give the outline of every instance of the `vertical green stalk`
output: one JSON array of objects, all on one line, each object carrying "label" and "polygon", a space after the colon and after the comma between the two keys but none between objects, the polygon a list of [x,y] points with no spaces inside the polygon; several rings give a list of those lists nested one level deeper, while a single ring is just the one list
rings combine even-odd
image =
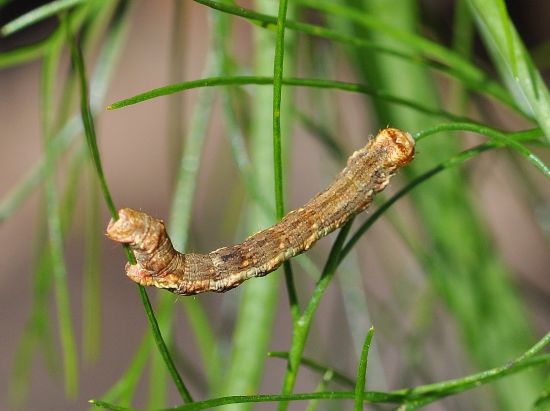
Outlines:
[{"label": "vertical green stalk", "polygon": [[194,402],[190,394],[177,370],[169,352],[164,341],[149,299],[144,287],[138,285],[138,289],[152,332],[154,340],[161,355],[165,363],[167,369],[172,378],[181,397],[185,403]]},{"label": "vertical green stalk", "polygon": [[[166,406],[167,392],[167,375],[164,360],[158,351],[153,351],[151,354],[151,361],[149,371],[148,399],[146,409],[158,409]],[[162,292],[156,294],[157,300],[156,310],[157,314],[156,316],[159,329],[165,341],[170,342],[172,338],[172,332],[174,312],[174,296],[169,293]]]},{"label": "vertical green stalk", "polygon": [[281,111],[282,82],[284,62],[284,41],[286,16],[288,3],[287,0],[279,0],[279,6],[274,64],[273,89],[273,154],[276,215],[278,219],[282,219],[285,213],[283,181],[282,146],[281,139]]},{"label": "vertical green stalk", "polygon": [[[72,33],[69,24],[69,19],[66,19],[67,28],[71,43],[71,55],[72,61],[76,68],[79,77],[80,95],[80,102],[81,116],[85,132],[86,140],[94,168],[97,175],[102,193],[112,218],[118,219],[117,211],[106,181],[101,163],[100,157],[91,110],[89,104],[89,94],[84,65],[83,57],[80,49],[76,42],[72,37]],[[135,258],[131,254],[128,247],[125,247],[130,263],[135,264]]]},{"label": "vertical green stalk", "polygon": [[[293,325],[293,332],[291,346],[289,352],[289,360],[283,383],[281,395],[287,395],[292,393],[296,381],[304,350],[312,323],[315,314],[323,296],[334,275],[340,259],[340,255],[346,239],[353,222],[353,218],[341,228],[329,254],[321,275],[317,283],[310,299],[306,307],[301,315]],[[289,402],[283,401],[279,403],[278,411],[282,411],[286,410]]]},{"label": "vertical green stalk", "polygon": [[375,328],[371,327],[368,332],[364,342],[357,373],[357,376],[355,390],[355,397],[354,410],[359,411],[363,410],[363,403],[364,395],[366,384],[366,376],[368,361],[369,352],[372,340],[374,333],[374,329]]},{"label": "vertical green stalk", "polygon": [[[260,382],[272,329],[272,324],[275,313],[279,288],[279,277],[273,274],[261,279],[247,282],[241,286],[241,299],[233,339],[233,346],[227,373],[224,377],[225,383],[221,395],[251,394],[256,392]],[[250,157],[255,179],[249,182],[256,185],[250,191],[256,194],[258,198],[274,203],[273,187],[274,177],[274,168],[265,166],[274,162],[273,145],[266,144],[266,125],[273,124],[274,104],[273,88],[257,87],[254,91],[251,109],[250,146]],[[255,75],[271,75],[274,69],[273,54],[275,43],[272,32],[264,30],[254,30],[255,68]],[[248,215],[248,232],[254,232],[261,228],[271,226],[276,220],[275,216],[267,216],[265,209],[261,204],[252,203]],[[270,0],[256,0],[257,10],[273,14],[277,8],[277,4]],[[223,409],[250,410],[251,404],[234,404]],[[283,119],[288,118],[288,105],[283,105],[280,109],[279,117]],[[284,160],[285,143],[281,140],[281,165]],[[292,61],[287,56],[284,69],[289,71]],[[290,96],[285,92],[285,101]],[[285,128],[284,120],[281,128]],[[293,10],[289,7],[289,13]]]},{"label": "vertical green stalk", "polygon": [[101,226],[100,219],[100,211],[97,179],[92,174],[91,166],[87,175],[88,184],[85,221],[85,245],[86,245],[83,276],[83,291],[82,308],[83,312],[82,329],[82,339],[84,359],[89,362],[98,359],[101,337],[101,295],[100,238],[97,227]]},{"label": "vertical green stalk", "polygon": [[[288,0],[280,0],[278,14],[273,76],[273,154],[274,176],[274,185],[276,212],[276,216],[278,220],[282,219],[285,213],[284,194],[284,184],[282,150],[281,123],[282,80],[284,69],[285,40],[285,27],[288,4]],[[299,307],[290,260],[283,263],[284,272],[291,313],[293,321],[297,321],[299,314]]]}]

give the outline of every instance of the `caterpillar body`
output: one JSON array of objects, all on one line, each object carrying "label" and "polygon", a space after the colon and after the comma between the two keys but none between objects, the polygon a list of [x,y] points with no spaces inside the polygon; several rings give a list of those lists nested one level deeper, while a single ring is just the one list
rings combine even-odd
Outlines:
[{"label": "caterpillar body", "polygon": [[414,141],[409,134],[398,129],[388,128],[381,131],[361,149],[355,152],[348,160],[347,165],[328,188],[318,194],[302,207],[292,211],[276,224],[250,236],[242,243],[218,249],[207,254],[181,253],[174,249],[162,221],[142,212],[127,208],[119,210],[119,220],[111,220],[107,228],[107,236],[116,242],[128,244],[133,251],[137,261],[134,265],[126,264],[126,273],[129,278],[142,285],[162,288],[178,294],[189,295],[210,291],[224,292],[237,286],[249,278],[263,276],[275,270],[285,261],[307,250],[320,239],[341,226],[353,216],[367,208],[377,193],[384,189],[398,169],[408,164],[414,157]]}]

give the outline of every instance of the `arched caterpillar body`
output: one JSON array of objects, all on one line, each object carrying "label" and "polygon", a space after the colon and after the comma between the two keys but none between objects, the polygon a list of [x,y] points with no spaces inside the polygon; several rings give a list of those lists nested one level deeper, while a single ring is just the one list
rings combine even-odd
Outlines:
[{"label": "arched caterpillar body", "polygon": [[250,278],[263,276],[275,270],[285,261],[307,250],[318,240],[342,225],[354,215],[366,209],[371,203],[375,194],[383,190],[398,169],[408,164],[414,157],[414,141],[408,133],[395,129],[389,128],[381,131],[363,148],[355,152],[348,160],[347,165],[339,174],[331,186],[318,194],[304,206],[289,213],[279,222],[271,227],[253,234],[240,244],[220,248],[207,254],[181,253],[174,249],[162,221],[142,212],[127,208],[119,210],[119,220],[111,220],[107,228],[107,236],[115,241],[128,244],[133,251],[138,262],[134,265],[126,264],[126,274],[134,281],[142,285],[163,288],[178,294],[189,295],[210,291],[223,292],[235,287]]}]

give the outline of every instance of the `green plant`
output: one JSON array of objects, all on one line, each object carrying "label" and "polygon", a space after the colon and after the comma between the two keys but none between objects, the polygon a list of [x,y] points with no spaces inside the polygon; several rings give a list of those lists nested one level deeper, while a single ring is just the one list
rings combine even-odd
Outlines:
[{"label": "green plant", "polygon": [[[548,354],[540,352],[550,343],[550,333],[535,343],[527,309],[493,240],[483,214],[477,208],[465,162],[498,148],[501,157],[511,153],[511,167],[532,198],[542,196],[550,171],[544,159],[550,142],[549,92],[507,13],[503,0],[456,0],[453,45],[449,47],[416,32],[422,23],[415,0],[396,1],[400,7],[387,7],[387,0],[294,1],[256,0],[254,11],[229,0],[194,0],[208,10],[210,45],[202,78],[183,82],[179,58],[184,57],[181,25],[177,24],[190,10],[189,2],[175,1],[170,84],[109,104],[110,111],[171,95],[169,115],[173,186],[169,228],[176,249],[187,250],[200,161],[205,150],[205,138],[216,98],[222,102],[221,115],[241,189],[247,195],[242,219],[228,213],[228,224],[240,237],[281,218],[288,209],[289,164],[293,143],[293,124],[299,123],[337,163],[347,156],[346,133],[353,133],[332,97],[337,91],[355,93],[369,99],[374,124],[395,126],[412,132],[420,152],[403,180],[403,187],[379,203],[377,209],[355,229],[351,221],[340,230],[321,269],[316,267],[317,256],[304,255],[295,261],[315,279],[313,285],[293,277],[294,262],[283,265],[289,306],[288,351],[269,353],[288,362],[278,394],[257,394],[263,376],[277,308],[281,306],[277,274],[243,284],[236,308],[230,355],[224,355],[224,342],[212,325],[203,298],[180,298],[158,291],[155,310],[144,287],[137,288],[150,328],[144,336],[126,370],[105,395],[98,391],[94,406],[130,411],[138,383],[150,358],[147,409],[162,409],[168,405],[168,386],[173,383],[179,396],[177,410],[199,410],[225,405],[229,409],[249,409],[253,403],[276,402],[282,411],[295,401],[309,401],[308,409],[331,406],[329,400],[354,400],[356,410],[367,404],[389,404],[399,410],[412,410],[488,383],[490,388],[470,400],[484,409],[544,409],[549,405]],[[100,193],[113,219],[117,212],[103,168],[94,123],[125,40],[132,2],[125,1],[55,0],[4,26],[5,36],[53,15],[60,22],[44,41],[0,54],[0,67],[11,67],[41,58],[41,119],[44,142],[44,157],[0,202],[0,221],[6,221],[37,186],[44,189],[43,241],[35,269],[31,312],[14,361],[11,396],[20,402],[26,395],[34,350],[41,350],[53,369],[58,361],[47,306],[52,292],[55,299],[66,396],[76,398],[80,375],[63,246],[74,213],[79,179],[87,177],[84,308],[82,345],[88,360],[99,357],[101,294],[98,238],[104,227],[96,208]],[[381,216],[385,216],[400,242],[384,251],[388,269],[405,270],[394,261],[408,258],[425,279],[423,286],[400,291],[396,285],[391,300],[396,311],[414,294],[406,359],[412,371],[425,372],[428,356],[421,343],[432,326],[431,311],[444,310],[452,321],[462,354],[479,373],[436,383],[413,386],[410,378],[402,380],[410,389],[372,391],[369,349],[377,337],[369,322],[359,280],[356,244]],[[355,381],[333,367],[304,356],[307,343],[323,334],[313,327],[324,296],[338,277],[352,340],[360,349]],[[185,384],[197,384],[183,369],[174,334],[180,327],[173,316],[180,305],[197,346],[207,387],[199,391],[208,399],[196,402]],[[255,47],[251,66],[238,63],[231,44],[235,16],[251,24]],[[299,371],[306,367],[318,375],[319,384],[314,392],[294,393]],[[184,91],[195,89],[198,93],[185,133],[180,123]],[[482,69],[471,49],[477,29],[494,66]],[[465,150],[451,134],[466,132],[483,136],[487,140]],[[63,65],[63,51],[68,49],[73,69],[64,77],[60,98],[56,99],[58,72]],[[492,112],[504,112],[522,126],[518,132],[490,121]],[[376,327],[391,335],[397,316],[380,313]],[[59,196],[56,171],[69,169],[63,196]],[[356,82],[341,81],[338,62],[354,72]],[[406,195],[409,204],[403,214],[391,212],[391,206]],[[99,48],[92,79],[88,82],[86,71],[94,49]],[[450,96],[446,102],[435,86],[436,81]],[[524,163],[530,163],[543,178],[541,183]],[[77,95],[80,114],[70,115]],[[474,115],[468,104],[475,104],[483,115]],[[66,169],[61,157],[65,155],[71,160]],[[323,23],[305,22],[312,15]],[[339,401],[338,409],[353,405]],[[516,373],[513,382],[503,377]]]}]

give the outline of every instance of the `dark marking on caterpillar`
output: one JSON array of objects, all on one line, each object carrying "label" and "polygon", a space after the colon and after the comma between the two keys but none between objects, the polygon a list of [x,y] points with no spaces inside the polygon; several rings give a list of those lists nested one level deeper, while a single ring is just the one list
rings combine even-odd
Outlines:
[{"label": "dark marking on caterpillar", "polygon": [[381,131],[361,149],[355,152],[348,160],[347,165],[328,188],[315,196],[304,206],[287,214],[282,220],[273,226],[253,234],[240,244],[220,248],[207,254],[181,253],[174,249],[162,221],[142,212],[127,208],[119,210],[119,220],[111,220],[107,228],[107,236],[116,242],[128,244],[133,251],[137,261],[135,265],[126,264],[126,273],[129,278],[142,285],[163,288],[178,294],[189,295],[210,291],[224,292],[237,286],[249,278],[263,276],[275,270],[285,261],[307,250],[321,238],[340,227],[354,215],[363,211],[371,204],[375,194],[384,189],[398,169],[408,164],[414,157],[414,141],[408,133],[396,129],[388,128]]}]

